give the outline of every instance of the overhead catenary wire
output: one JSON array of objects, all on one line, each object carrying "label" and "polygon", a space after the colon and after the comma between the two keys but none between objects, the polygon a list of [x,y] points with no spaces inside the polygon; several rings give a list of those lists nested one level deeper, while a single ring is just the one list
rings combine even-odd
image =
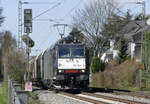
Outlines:
[{"label": "overhead catenary wire", "polygon": [[[39,42],[42,43],[43,47],[49,38],[46,38],[50,35],[49,34],[44,37],[46,37],[43,41]],[[38,46],[40,47],[37,47],[38,50],[41,46]]]},{"label": "overhead catenary wire", "polygon": [[[52,22],[59,23],[59,21],[64,21],[64,17],[65,19],[66,17],[67,16],[75,9],[81,4],[83,0],[81,0],[76,4],[78,5],[76,5],[66,14],[60,19],[36,19],[36,20],[33,18],[34,21],[48,21]],[[46,9],[45,13],[47,11]],[[63,0],[65,1],[67,0]],[[42,13],[41,14],[42,16]]]},{"label": "overhead catenary wire", "polygon": [[[64,15],[62,19],[59,20],[62,20],[67,16],[79,5],[80,5],[83,0],[80,0],[78,4],[77,2],[77,6],[76,4],[66,15]],[[39,18],[39,21],[47,21],[59,23],[60,22],[54,21],[56,20],[46,19],[42,19],[40,20]],[[118,8],[116,8],[116,10],[124,15],[125,15],[127,14],[123,12]]]},{"label": "overhead catenary wire", "polygon": [[83,1],[84,0],[79,0],[79,1],[70,11],[61,18],[63,20],[65,20],[66,17],[79,6]]},{"label": "overhead catenary wire", "polygon": [[133,2],[129,3],[129,2],[123,4],[133,4],[131,5],[135,4],[136,4],[136,5],[136,6],[130,8],[129,10],[133,10],[131,11],[134,12],[138,10],[136,9],[142,6],[140,5],[137,5],[138,4],[139,4],[139,2],[137,3]]},{"label": "overhead catenary wire", "polygon": [[[36,16],[32,18],[32,22],[33,21],[37,18],[46,13],[52,10],[60,5],[61,5],[62,2],[60,2],[50,8],[42,12]],[[24,21],[21,25],[22,27],[24,25]]]},{"label": "overhead catenary wire", "polygon": [[[62,20],[60,19],[35,19],[38,18],[40,16],[50,11],[50,10],[55,8],[56,7],[57,7],[63,3],[64,3],[68,0],[62,0],[58,5],[54,5],[52,8],[48,9],[45,11],[36,16],[31,20],[36,21],[48,21],[56,23],[60,23],[58,22]],[[48,38],[45,39],[41,42],[44,43],[45,45],[45,43]],[[36,49],[40,49],[41,46],[40,46]],[[46,38],[48,36],[47,34]],[[42,45],[43,45],[43,44],[42,43]],[[35,18],[35,17],[36,17],[36,18]]]},{"label": "overhead catenary wire", "polygon": [[[80,5],[82,3],[83,0],[80,0],[68,13],[64,15],[62,19],[55,19],[55,20],[52,20],[52,19],[38,19],[38,20],[37,19],[32,19],[36,21],[37,20],[37,21],[50,21],[51,22],[59,23],[58,21],[63,21],[66,16],[68,16],[72,11],[78,7],[78,5]],[[44,42],[44,45],[47,39],[49,38],[44,39],[44,41],[42,41],[42,44]],[[66,0],[64,0],[64,3]],[[57,20],[59,20],[57,21]]]},{"label": "overhead catenary wire", "polygon": [[[142,1],[132,2],[119,2],[119,4],[131,4],[131,5],[135,4],[138,6],[136,6],[130,9],[131,10],[133,11],[134,10],[139,7],[140,7],[143,2],[147,3],[150,2],[150,0],[140,0]],[[137,4],[141,4],[139,5],[137,5]]]},{"label": "overhead catenary wire", "polygon": [[[34,20],[44,14],[55,8],[61,4],[62,3],[57,3],[57,4],[43,12],[36,16],[31,19]],[[21,24],[21,25],[25,25],[23,24],[25,23]]]},{"label": "overhead catenary wire", "polygon": [[36,4],[49,4],[47,5],[51,4],[55,4],[59,2],[22,2],[22,4],[33,4],[31,5]]},{"label": "overhead catenary wire", "polygon": [[33,20],[48,12],[60,5],[62,3],[57,3],[57,4],[46,10],[34,17],[31,19]]},{"label": "overhead catenary wire", "polygon": [[[48,21],[52,22],[59,23],[57,20],[61,20],[60,21],[63,19],[55,19],[55,20],[49,19],[39,19],[39,21]],[[46,41],[48,38],[45,39],[41,42],[44,43],[43,46],[46,42]],[[39,46],[37,49],[39,49],[41,47]],[[63,0],[65,1],[67,0]],[[80,0],[80,1],[81,1],[82,0]],[[71,8],[71,10],[72,10],[72,9]],[[36,22],[36,19],[35,20]],[[38,20],[37,19],[37,21],[38,21]],[[53,25],[52,24],[52,26],[53,26]],[[48,35],[47,34],[47,36],[48,36]]]},{"label": "overhead catenary wire", "polygon": [[56,5],[52,6],[54,7],[50,8],[36,16],[31,20],[38,21],[48,21],[58,23],[60,23],[58,22],[63,20],[61,19],[36,19],[36,17],[38,17],[48,12],[52,9],[53,9],[61,4],[66,1],[68,0],[64,0],[60,2],[57,2],[58,3],[57,4],[56,3],[56,2],[53,2],[51,3],[55,3],[56,4]]},{"label": "overhead catenary wire", "polygon": [[[65,15],[64,15],[62,19],[67,17],[76,7],[77,9],[77,6],[83,1],[81,0],[80,0],[78,4],[74,7]],[[40,20],[39,18],[39,21],[45,21],[56,22],[57,24],[57,22],[50,19],[42,19]],[[120,13],[124,15],[125,15],[127,14],[123,12],[118,8],[115,9]],[[36,20],[36,19],[35,18],[35,20]],[[61,20],[61,19],[60,18],[60,20]],[[59,22],[58,21],[58,23],[59,23]],[[45,41],[44,40],[44,42],[45,42]]]},{"label": "overhead catenary wire", "polygon": [[[66,14],[60,19],[37,19],[35,20],[34,18],[34,21],[48,21],[52,22],[59,23],[59,21],[64,21],[64,17],[65,18],[75,9],[84,1],[82,0],[81,0],[76,4],[78,5],[76,5]],[[66,0],[64,0],[64,1],[65,1]]]},{"label": "overhead catenary wire", "polygon": [[62,3],[66,1],[67,0],[63,0],[63,1],[57,3],[57,4],[46,10],[36,16],[31,19],[34,20],[44,14],[48,12],[62,4]]},{"label": "overhead catenary wire", "polygon": [[[31,19],[34,20],[42,15],[46,13],[59,6],[62,2],[60,2],[50,8],[44,11],[36,16]],[[23,23],[22,23],[21,26],[25,24]],[[42,3],[41,1],[40,3]],[[65,1],[66,0],[64,0],[64,1]],[[27,2],[26,3],[27,5]],[[32,4],[32,3],[31,2],[31,4]]]},{"label": "overhead catenary wire", "polygon": [[59,22],[63,20],[61,19],[36,19],[33,21],[45,21],[48,22],[46,21],[57,23],[61,23]]},{"label": "overhead catenary wire", "polygon": [[[41,42],[43,46],[44,44],[45,46],[46,41],[47,43],[48,38],[47,38],[49,35],[49,34],[44,37],[47,37]],[[63,25],[68,26],[68,24],[55,24],[56,26],[59,25]],[[51,25],[51,27],[54,27],[54,25]],[[38,48],[40,48],[39,46]],[[64,32],[65,32],[65,31],[64,30]]]},{"label": "overhead catenary wire", "polygon": [[[46,42],[47,42],[49,38],[47,38],[49,35],[49,34],[44,37],[47,37],[41,42],[39,43],[42,43],[42,46],[44,46]],[[43,50],[39,48],[41,48],[41,45],[37,48],[36,49],[42,50],[40,51],[39,52],[39,53],[43,52]],[[65,26],[69,26],[70,28],[70,25],[66,24],[64,24]],[[54,24],[57,25],[63,25],[63,24]],[[51,27],[54,27],[54,25],[51,25]]]}]

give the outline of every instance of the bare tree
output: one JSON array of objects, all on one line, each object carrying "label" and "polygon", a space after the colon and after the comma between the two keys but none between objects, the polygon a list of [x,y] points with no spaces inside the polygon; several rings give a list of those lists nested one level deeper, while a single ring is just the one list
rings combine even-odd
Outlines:
[{"label": "bare tree", "polygon": [[2,16],[3,8],[0,8],[0,27],[4,21],[4,16]]},{"label": "bare tree", "polygon": [[12,34],[8,31],[5,32],[2,32],[1,35],[1,59],[0,59],[2,62],[2,68],[1,68],[3,76],[4,79],[2,80],[6,81],[7,80],[8,68],[8,63],[9,65],[8,60],[9,62],[8,57],[12,52],[16,45],[15,39],[13,37],[12,39]]},{"label": "bare tree", "polygon": [[76,14],[73,18],[73,23],[74,27],[78,28],[80,30],[86,34],[86,36],[87,40],[93,49],[94,53],[94,56],[98,56],[99,53],[101,56],[102,48],[106,41],[106,37],[105,37],[101,34],[102,30],[102,29],[104,25],[107,21],[108,17],[110,17],[112,15],[116,8],[114,8],[118,5],[112,0],[93,0],[90,4],[85,6],[85,8],[80,10],[76,12]]},{"label": "bare tree", "polygon": [[12,37],[12,33],[8,31],[6,31],[1,33],[0,34],[0,46],[1,44],[0,51],[0,62],[1,66],[0,67],[1,73],[3,77],[3,81],[7,81],[8,75],[12,75],[10,76],[12,77],[19,82],[22,82],[23,81],[23,77],[26,66],[25,52],[24,54],[22,51],[18,51],[16,45],[16,41],[14,37]]}]

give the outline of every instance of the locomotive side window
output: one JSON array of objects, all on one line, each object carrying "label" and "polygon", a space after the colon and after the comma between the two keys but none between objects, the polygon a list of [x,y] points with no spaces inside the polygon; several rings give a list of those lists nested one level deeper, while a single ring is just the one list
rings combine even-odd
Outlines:
[{"label": "locomotive side window", "polygon": [[59,57],[63,58],[64,57],[70,57],[70,49],[68,48],[59,48]]},{"label": "locomotive side window", "polygon": [[82,48],[72,48],[72,57],[84,57],[84,49]]}]

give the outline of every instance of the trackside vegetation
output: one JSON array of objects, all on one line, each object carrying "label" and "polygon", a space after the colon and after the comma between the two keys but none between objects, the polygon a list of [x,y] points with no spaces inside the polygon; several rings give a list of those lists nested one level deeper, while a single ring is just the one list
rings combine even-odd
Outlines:
[{"label": "trackside vegetation", "polygon": [[104,71],[106,64],[106,63],[99,59],[101,58],[97,57],[93,57],[90,68],[90,72],[93,73],[99,72],[100,71]]},{"label": "trackside vegetation", "polygon": [[17,50],[16,44],[16,40],[12,36],[11,32],[7,31],[5,31],[0,33],[0,41],[1,39],[0,44],[1,44],[0,51],[1,68],[2,80],[2,86],[0,86],[1,91],[0,92],[1,93],[0,98],[0,104],[7,104],[8,98],[7,84],[8,82],[8,76],[9,74],[12,78],[20,83],[23,83],[23,78],[26,62],[25,56],[23,52]]},{"label": "trackside vegetation", "polygon": [[12,77],[17,81],[20,83],[24,82],[23,81],[23,77],[26,64],[25,53],[22,51],[18,51],[16,45],[16,41],[13,36],[12,38],[12,33],[8,31],[6,31],[1,33],[0,37],[2,41],[1,42],[1,57],[0,61],[1,59],[1,65],[2,63],[1,68],[2,70],[1,71],[3,76],[3,80],[4,82],[7,81],[8,75],[8,74]]},{"label": "trackside vegetation", "polygon": [[148,88],[150,91],[150,31],[147,31],[145,34],[145,41],[143,47],[145,51],[143,55],[145,58],[144,59],[146,60],[143,60],[144,62],[145,69],[142,74],[142,83],[143,87],[142,85],[143,88]]},{"label": "trackside vegetation", "polygon": [[7,90],[8,92],[7,85],[6,83],[2,83],[1,85],[0,83],[0,104],[8,104],[8,95]]},{"label": "trackside vegetation", "polygon": [[[95,87],[103,88],[116,89],[128,90],[137,91],[141,90],[140,85],[139,87],[139,82],[140,80],[138,74],[139,76],[139,70],[141,70],[141,63],[137,62],[133,59],[134,60],[127,60],[123,62],[120,65],[118,60],[114,60],[110,63],[108,64],[103,72],[99,71],[100,72],[94,73],[92,75],[92,83],[91,81],[90,86]],[[148,87],[147,89],[144,90],[150,90]]]},{"label": "trackside vegetation", "polygon": [[38,96],[34,93],[33,92],[29,92],[29,104],[40,104],[39,99],[38,101]]}]

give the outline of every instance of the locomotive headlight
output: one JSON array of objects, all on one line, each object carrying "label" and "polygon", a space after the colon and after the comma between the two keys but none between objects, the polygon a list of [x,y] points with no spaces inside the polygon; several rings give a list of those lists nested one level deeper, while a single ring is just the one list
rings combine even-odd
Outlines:
[{"label": "locomotive headlight", "polygon": [[61,73],[65,72],[63,71],[65,70],[60,70],[59,68],[58,72]]},{"label": "locomotive headlight", "polygon": [[58,70],[59,73],[63,72],[61,71],[63,70]]},{"label": "locomotive headlight", "polygon": [[86,70],[82,70],[80,71],[84,73],[85,71]]}]

